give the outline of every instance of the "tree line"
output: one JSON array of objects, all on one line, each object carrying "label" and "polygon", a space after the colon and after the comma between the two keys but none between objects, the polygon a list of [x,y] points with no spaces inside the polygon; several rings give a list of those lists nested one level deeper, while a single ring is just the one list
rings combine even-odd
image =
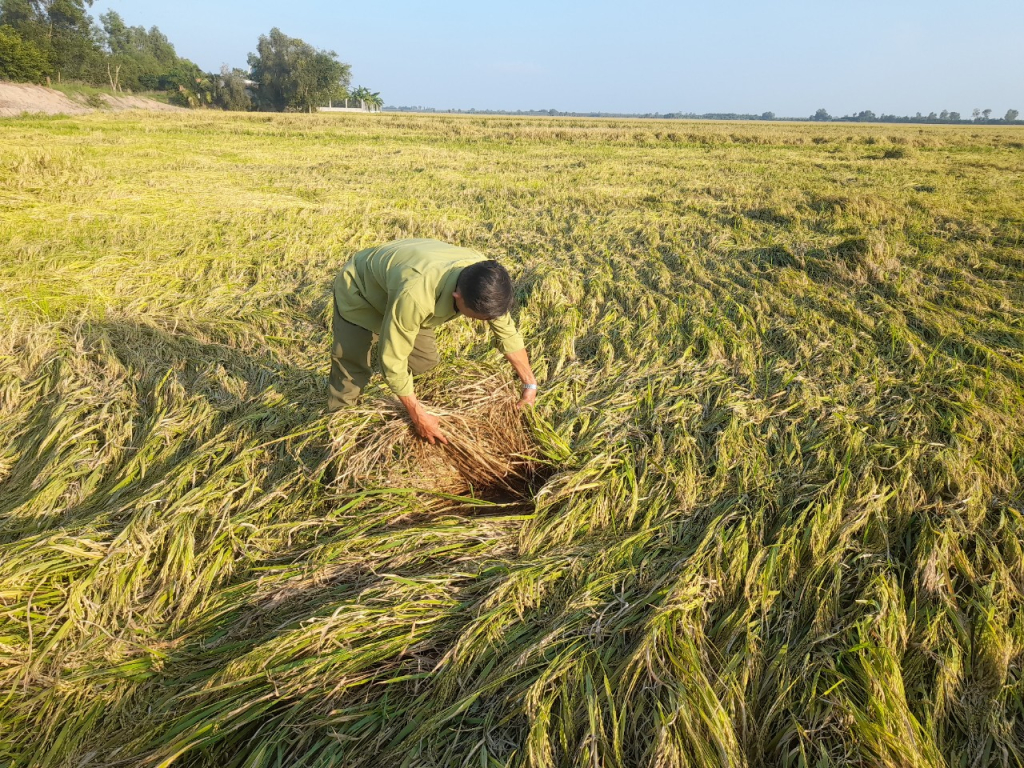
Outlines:
[{"label": "tree line", "polygon": [[899,116],[892,114],[886,114],[876,115],[872,110],[866,110],[853,114],[840,117],[833,117],[824,108],[820,108],[808,119],[819,122],[880,122],[903,123],[979,123],[1010,124],[1018,122],[1019,112],[1015,109],[1008,109],[1003,118],[992,118],[993,109],[986,109],[974,108],[970,119],[962,119],[959,112],[942,109],[940,113],[930,112],[927,116],[918,111],[915,116]]},{"label": "tree line", "polygon": [[809,117],[780,117],[770,111],[759,113],[738,113],[652,112],[645,113],[561,111],[554,109],[524,110],[471,109],[444,109],[422,106],[389,106],[386,111],[462,114],[523,116],[582,117],[672,120],[677,119],[693,120],[782,121],[850,122],[938,123],[961,124],[971,123],[1018,124],[1024,123],[1018,119],[1018,110],[1009,109],[1003,119],[991,118],[992,110],[975,109],[971,119],[961,119],[960,113],[944,110],[940,113],[931,113],[926,116],[919,112],[916,116],[876,115],[872,110],[835,118],[822,109]]},{"label": "tree line", "polygon": [[320,50],[300,39],[287,36],[276,27],[258,40],[255,52],[248,55],[248,70],[224,66],[218,73],[206,72],[193,62],[178,56],[172,43],[157,27],[128,26],[120,15],[112,10],[100,15],[98,25],[87,11],[93,0],[0,0],[0,79],[45,84],[72,82],[108,88],[115,92],[166,91],[169,102],[193,108],[206,107],[230,110],[310,111],[333,102],[357,105],[365,109],[378,110],[384,105],[379,93],[361,86],[351,90],[351,66],[339,60],[335,51]]}]

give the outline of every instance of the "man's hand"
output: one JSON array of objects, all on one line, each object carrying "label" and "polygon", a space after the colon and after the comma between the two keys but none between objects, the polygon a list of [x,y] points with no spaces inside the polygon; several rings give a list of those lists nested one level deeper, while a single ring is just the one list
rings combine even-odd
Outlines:
[{"label": "man's hand", "polygon": [[537,389],[524,389],[520,399],[517,404],[517,408],[521,410],[522,409],[533,406],[535,403],[537,395]]},{"label": "man's hand", "polygon": [[438,418],[424,411],[418,418],[413,420],[414,427],[419,435],[433,445],[439,443],[448,444],[448,440],[440,429]]},{"label": "man's hand", "polygon": [[438,418],[426,412],[414,395],[400,397],[408,412],[414,428],[419,436],[434,445],[440,443],[447,444],[448,440],[440,429]]}]

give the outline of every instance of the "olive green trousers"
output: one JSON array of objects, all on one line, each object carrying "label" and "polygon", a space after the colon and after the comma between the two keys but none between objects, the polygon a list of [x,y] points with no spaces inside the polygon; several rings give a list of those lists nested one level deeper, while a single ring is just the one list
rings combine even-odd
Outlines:
[{"label": "olive green trousers", "polygon": [[[333,314],[333,338],[327,411],[332,412],[344,407],[356,405],[360,394],[372,376],[371,350],[373,342],[377,339],[377,334],[349,322],[342,317],[335,302]],[[427,372],[440,362],[433,329],[421,329],[416,339],[409,360],[410,374],[417,375]]]}]

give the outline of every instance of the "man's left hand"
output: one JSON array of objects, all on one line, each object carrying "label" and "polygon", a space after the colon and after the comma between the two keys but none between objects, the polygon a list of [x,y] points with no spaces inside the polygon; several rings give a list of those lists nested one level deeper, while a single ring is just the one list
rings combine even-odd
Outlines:
[{"label": "man's left hand", "polygon": [[523,386],[521,397],[516,406],[520,410],[534,405],[537,398],[536,379],[530,365],[526,348],[514,352],[505,354],[506,359],[510,362]]}]

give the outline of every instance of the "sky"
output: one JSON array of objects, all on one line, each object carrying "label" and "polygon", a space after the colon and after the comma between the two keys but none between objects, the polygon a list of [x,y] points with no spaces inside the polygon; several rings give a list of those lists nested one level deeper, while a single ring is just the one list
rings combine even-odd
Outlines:
[{"label": "sky", "polygon": [[319,48],[331,50],[352,67],[352,83],[379,91],[388,106],[423,106],[432,108],[626,112],[763,113],[804,118],[822,107],[835,116],[867,110],[900,115],[954,110],[968,118],[973,108],[991,108],[997,118],[1013,107],[1024,113],[1024,3],[1020,0],[849,0],[703,1],[637,0],[491,0],[374,0],[359,3],[325,0],[95,0],[91,12],[95,18],[108,9],[116,10],[129,25],[159,26],[183,56],[212,72],[224,64],[243,68],[260,35],[276,27]]}]

